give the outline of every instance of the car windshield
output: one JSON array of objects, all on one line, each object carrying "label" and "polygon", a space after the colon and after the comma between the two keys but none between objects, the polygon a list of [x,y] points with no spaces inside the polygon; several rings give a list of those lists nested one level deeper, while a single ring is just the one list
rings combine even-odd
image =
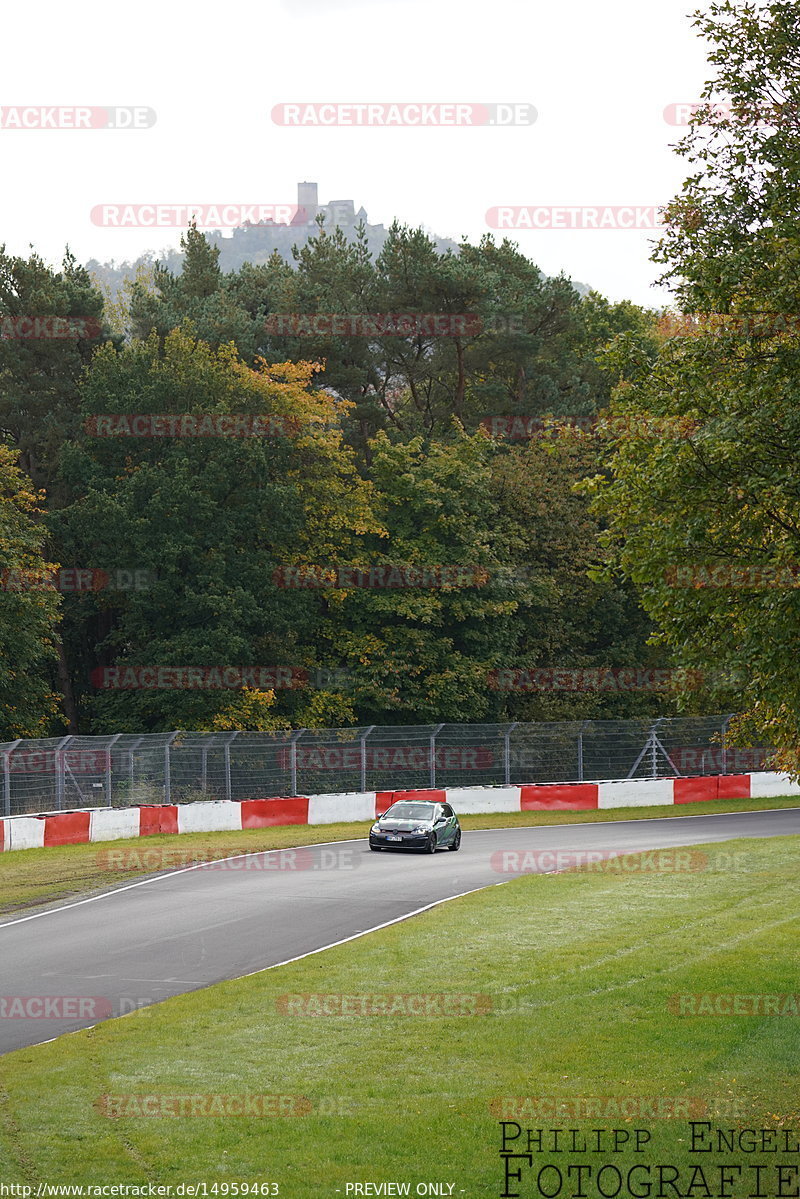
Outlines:
[{"label": "car windshield", "polygon": [[384,814],[384,818],[407,820],[415,820],[426,821],[432,819],[435,806],[431,803],[399,803],[394,805]]}]

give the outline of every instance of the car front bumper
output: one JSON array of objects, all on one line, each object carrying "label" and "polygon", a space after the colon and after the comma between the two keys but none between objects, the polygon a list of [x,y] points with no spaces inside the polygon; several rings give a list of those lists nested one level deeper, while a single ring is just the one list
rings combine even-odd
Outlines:
[{"label": "car front bumper", "polygon": [[390,840],[387,834],[383,833],[376,834],[370,833],[369,838],[369,844],[380,848],[415,849],[426,848],[430,841],[430,833],[400,833],[402,840]]}]

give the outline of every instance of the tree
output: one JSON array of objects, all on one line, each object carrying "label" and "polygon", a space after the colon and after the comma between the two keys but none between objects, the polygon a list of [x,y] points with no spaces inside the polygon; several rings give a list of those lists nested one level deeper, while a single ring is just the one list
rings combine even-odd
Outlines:
[{"label": "tree", "polygon": [[[511,673],[499,676],[510,689],[497,694],[496,718],[533,721],[622,718],[664,711],[664,693],[615,690],[615,674],[606,675],[608,690],[579,690],[581,670],[591,685],[591,669],[624,667],[657,668],[664,665],[664,654],[647,647],[652,624],[643,612],[630,585],[603,572],[607,556],[599,541],[603,526],[575,483],[595,473],[604,448],[591,434],[556,427],[525,445],[502,448],[493,463],[493,494],[496,538],[506,543],[510,562],[523,564],[529,583],[513,587],[519,607],[507,631],[502,663]],[[572,673],[577,690],[561,689],[554,676],[553,690],[537,690],[537,670],[546,681],[551,667]]]},{"label": "tree", "polygon": [[620,433],[613,448],[613,482],[595,481],[598,510],[607,518],[623,571],[634,582],[665,643],[685,665],[703,668],[719,682],[720,705],[745,709],[739,732],[779,748],[795,762],[800,729],[800,670],[793,649],[800,632],[800,601],[797,566],[800,556],[799,488],[800,386],[797,267],[800,254],[797,214],[800,197],[800,14],[794,3],[778,0],[763,5],[716,2],[694,22],[713,45],[709,60],[719,68],[679,150],[697,168],[667,211],[667,231],[656,253],[685,311],[666,320],[657,361],[633,333],[620,340],[610,361],[627,375],[613,404]]},{"label": "tree", "polygon": [[[229,337],[245,366],[255,371],[265,344],[270,361],[319,361],[321,368],[307,379],[319,405],[331,413],[373,490],[375,527],[360,536],[348,527],[337,540],[326,518],[306,540],[317,549],[305,559],[299,542],[287,564],[457,566],[488,571],[481,583],[422,589],[309,589],[281,607],[292,618],[282,629],[281,648],[296,645],[310,665],[344,673],[346,680],[271,698],[263,718],[309,725],[425,719],[483,719],[597,711],[607,697],[505,695],[491,688],[492,671],[501,666],[520,665],[642,664],[643,623],[627,589],[588,580],[584,571],[597,563],[597,523],[570,490],[576,479],[604,462],[597,441],[519,446],[490,441],[481,427],[486,415],[592,417],[607,402],[612,380],[596,367],[597,348],[616,332],[633,331],[654,351],[652,315],[631,304],[611,304],[594,292],[584,301],[566,279],[548,279],[509,242],[461,246],[458,254],[442,254],[423,231],[395,225],[374,263],[363,236],[350,243],[338,229],[320,232],[296,253],[296,271],[278,259],[222,276],[216,249],[193,227],[182,241],[187,257],[182,276],[159,269],[154,293],[133,285],[132,326],[165,362],[172,329],[182,321],[214,353],[232,353]],[[387,336],[324,330],[314,314],[372,318],[385,314],[416,314],[452,322],[444,337],[423,321],[418,330]],[[139,375],[121,390],[148,396],[150,381]],[[86,676],[92,658],[78,638],[73,647]],[[108,637],[110,615],[97,613],[97,636]],[[110,499],[124,473],[119,468],[104,485]],[[98,374],[113,396],[121,395],[119,382]],[[293,319],[307,316],[308,333],[292,329]],[[160,410],[175,411],[171,386]],[[310,494],[315,478],[310,471],[302,485]],[[638,696],[622,710],[650,704]],[[236,719],[215,709],[214,721]],[[133,356],[124,369],[133,376]]]},{"label": "tree", "polygon": [[[76,500],[49,518],[53,534],[69,558],[109,572],[140,571],[146,586],[116,591],[108,588],[74,598],[67,609],[65,639],[83,724],[103,731],[225,727],[271,727],[284,725],[296,704],[292,692],[264,687],[260,696],[223,689],[97,690],[97,670],[116,666],[281,667],[302,671],[316,663],[314,641],[319,602],[314,596],[278,588],[272,579],[278,566],[299,556],[324,560],[374,524],[369,509],[368,486],[359,479],[337,426],[338,403],[324,392],[308,388],[315,369],[309,363],[246,366],[230,345],[214,351],[184,328],[168,335],[162,346],[156,334],[117,353],[108,347],[97,353],[83,388],[84,414],[96,423],[65,452],[65,473]],[[129,437],[110,433],[117,414],[188,414],[217,418],[230,414],[273,422],[274,434]]]},{"label": "tree", "polygon": [[46,736],[59,711],[58,697],[50,681],[57,655],[55,632],[59,616],[59,597],[53,579],[54,565],[46,561],[43,555],[45,532],[41,523],[41,499],[16,464],[14,452],[0,445],[0,642],[0,740],[7,741],[18,738]]},{"label": "tree", "polygon": [[258,356],[264,353],[267,343],[264,328],[265,313],[271,308],[269,298],[291,268],[276,256],[264,267],[245,266],[236,274],[223,274],[218,266],[219,251],[193,223],[181,238],[181,249],[185,252],[181,274],[173,274],[168,267],[157,263],[152,269],[152,285],[147,277],[130,285],[130,329],[132,337],[142,341],[155,331],[163,343],[167,336],[186,321],[190,321],[197,337],[214,348],[233,342],[242,358],[252,366]]},{"label": "tree", "polygon": [[323,663],[345,672],[344,698],[350,698],[356,724],[561,719],[595,715],[628,715],[658,710],[659,697],[638,694],[609,699],[608,694],[533,694],[497,685],[505,669],[660,664],[657,655],[644,649],[650,626],[628,588],[588,577],[601,558],[597,543],[599,523],[574,489],[575,478],[596,468],[597,448],[588,437],[539,439],[523,447],[498,446],[481,431],[470,435],[456,427],[450,440],[397,442],[380,433],[372,445],[371,476],[375,489],[374,510],[386,534],[363,536],[353,563],[374,575],[361,575],[364,587],[332,588],[325,595],[329,618],[321,625]]},{"label": "tree", "polygon": [[28,259],[7,255],[0,246],[0,426],[4,439],[19,450],[21,467],[39,489],[45,489],[49,504],[64,502],[57,485],[61,451],[65,441],[76,434],[79,423],[79,378],[106,331],[103,326],[103,298],[88,274],[67,250],[60,273],[52,270],[34,253]]},{"label": "tree", "polygon": [[479,720],[490,709],[489,671],[501,661],[509,616],[516,610],[517,602],[493,582],[503,549],[494,536],[491,494],[491,444],[483,434],[466,435],[461,431],[448,443],[425,442],[420,436],[406,443],[393,442],[382,432],[371,446],[375,514],[384,532],[365,534],[349,561],[367,571],[376,567],[377,584],[351,588],[332,588],[327,599],[328,616],[321,630],[327,652],[325,664],[342,668],[359,722],[419,723]]}]

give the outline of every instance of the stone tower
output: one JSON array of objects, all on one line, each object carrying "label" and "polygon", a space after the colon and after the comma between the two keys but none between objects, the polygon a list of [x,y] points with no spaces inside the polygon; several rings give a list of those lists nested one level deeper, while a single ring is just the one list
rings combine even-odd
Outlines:
[{"label": "stone tower", "polygon": [[299,182],[297,189],[297,200],[298,206],[297,223],[313,223],[319,209],[318,198],[318,186],[316,182]]}]

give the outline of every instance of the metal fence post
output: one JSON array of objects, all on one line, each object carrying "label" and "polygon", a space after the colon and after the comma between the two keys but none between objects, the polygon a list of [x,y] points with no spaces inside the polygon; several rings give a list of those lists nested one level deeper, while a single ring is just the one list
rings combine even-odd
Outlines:
[{"label": "metal fence post", "polygon": [[169,739],[164,746],[164,801],[167,805],[171,803],[171,757],[170,748],[176,737],[178,736],[179,730],[171,732]]},{"label": "metal fence post", "polygon": [[296,796],[298,787],[297,780],[297,741],[307,730],[304,728],[293,733],[290,740],[290,795]]},{"label": "metal fence post", "polygon": [[56,808],[60,811],[63,807],[65,788],[65,760],[62,750],[73,738],[70,734],[60,740],[55,750],[55,775],[56,797]]},{"label": "metal fence post", "polygon": [[650,735],[651,777],[658,778],[657,739],[657,731],[664,718],[658,718],[652,727]]},{"label": "metal fence post", "polygon": [[504,781],[505,785],[510,785],[510,738],[513,731],[520,722],[514,721],[504,734]]},{"label": "metal fence post", "polygon": [[21,743],[21,739],[16,739],[4,752],[4,763],[3,767],[4,777],[4,814],[7,818],[11,816],[11,779],[10,756],[16,748]]},{"label": "metal fence post", "polygon": [[728,715],[723,719],[722,726],[722,741],[721,764],[721,770],[723,775],[727,774],[727,737],[728,727],[733,717],[732,715]]},{"label": "metal fence post", "polygon": [[430,737],[429,745],[430,759],[430,788],[433,789],[436,787],[435,741],[438,734],[444,726],[444,722],[441,722],[435,729]]},{"label": "metal fence post", "polygon": [[224,748],[225,791],[225,799],[230,802],[232,798],[231,763],[230,754],[230,746],[239,734],[239,730],[235,730],[231,735],[226,742]]},{"label": "metal fence post", "polygon": [[119,733],[114,735],[106,748],[105,783],[106,802],[109,809],[112,805],[112,747],[123,734]]},{"label": "metal fence post", "polygon": [[128,749],[129,755],[129,794],[128,799],[129,803],[133,801],[134,781],[134,754],[143,740],[143,736],[139,736],[132,746]]},{"label": "metal fence post", "polygon": [[590,722],[585,720],[581,725],[578,734],[577,754],[578,778],[578,782],[583,782],[584,776],[583,741],[583,732]]},{"label": "metal fence post", "polygon": [[360,792],[366,792],[366,741],[369,736],[374,730],[376,726],[372,724],[362,736],[360,740]]}]

